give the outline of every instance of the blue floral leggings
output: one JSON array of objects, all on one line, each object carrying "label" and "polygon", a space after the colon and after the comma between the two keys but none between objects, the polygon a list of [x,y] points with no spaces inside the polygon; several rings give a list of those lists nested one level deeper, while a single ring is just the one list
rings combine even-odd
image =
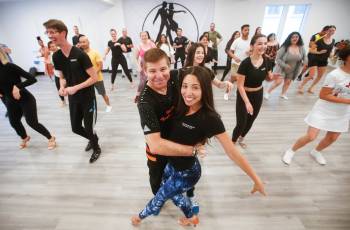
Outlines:
[{"label": "blue floral leggings", "polygon": [[167,200],[171,199],[175,205],[179,207],[187,218],[191,218],[193,216],[192,207],[191,203],[188,197],[183,195],[183,193],[194,187],[194,186],[199,180],[201,176],[201,167],[199,162],[197,158],[192,167],[183,171],[176,171],[172,165],[168,163],[164,171],[162,184],[160,188],[153,199],[151,199],[144,209],[139,213],[139,218],[143,219],[151,215],[158,215],[162,207]]}]

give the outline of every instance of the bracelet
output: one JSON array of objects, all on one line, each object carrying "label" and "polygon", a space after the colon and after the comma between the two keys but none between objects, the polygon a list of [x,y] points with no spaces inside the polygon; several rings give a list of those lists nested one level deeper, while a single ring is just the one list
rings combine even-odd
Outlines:
[{"label": "bracelet", "polygon": [[195,157],[196,157],[198,153],[198,150],[196,146],[193,147],[192,156]]}]

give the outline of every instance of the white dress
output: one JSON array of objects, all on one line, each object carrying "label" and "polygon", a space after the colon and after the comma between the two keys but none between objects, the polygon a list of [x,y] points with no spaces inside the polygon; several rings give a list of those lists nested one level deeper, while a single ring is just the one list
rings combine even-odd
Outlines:
[{"label": "white dress", "polygon": [[[330,102],[322,99],[318,99],[310,113],[309,113],[305,119],[305,122],[310,126],[322,130],[336,132],[346,132],[349,130],[350,110],[350,105],[339,103]],[[337,68],[328,74],[322,87],[328,87],[333,89],[333,93],[338,97],[343,98],[350,98],[350,74],[344,72],[341,68]]]}]

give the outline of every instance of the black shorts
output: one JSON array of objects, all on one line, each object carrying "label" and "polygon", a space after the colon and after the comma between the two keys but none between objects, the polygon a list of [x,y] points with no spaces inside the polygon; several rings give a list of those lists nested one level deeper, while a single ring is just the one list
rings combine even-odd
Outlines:
[{"label": "black shorts", "polygon": [[321,59],[317,57],[316,57],[313,55],[308,54],[308,67],[315,67],[313,66],[322,67],[326,67],[328,64],[328,59]]},{"label": "black shorts", "polygon": [[98,93],[99,94],[103,96],[106,95],[106,91],[105,89],[103,80],[101,81],[97,81],[94,85]]}]

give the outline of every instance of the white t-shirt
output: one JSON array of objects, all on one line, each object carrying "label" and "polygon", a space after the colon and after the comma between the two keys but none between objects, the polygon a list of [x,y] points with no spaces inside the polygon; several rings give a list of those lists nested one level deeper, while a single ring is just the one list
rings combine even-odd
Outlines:
[{"label": "white t-shirt", "polygon": [[[329,73],[326,77],[323,87],[328,87],[333,89],[333,95],[342,98],[350,98],[350,74],[345,72],[341,68],[337,68]],[[338,119],[343,119],[345,118],[350,119],[350,105],[342,103],[336,103],[327,101],[322,99],[318,99],[314,106],[313,110],[322,112],[324,114],[328,114],[333,117],[338,117]]]},{"label": "white t-shirt", "polygon": [[167,55],[170,59],[172,55],[174,55],[175,52],[172,46],[168,45],[163,43],[162,45],[161,43],[160,49],[164,51]]},{"label": "white t-shirt", "polygon": [[[232,44],[230,48],[230,49],[234,51],[234,55],[240,59],[242,61],[246,58],[248,57],[247,51],[248,52],[250,48],[250,44],[249,39],[245,40],[244,40],[240,37],[241,38],[237,38]],[[239,64],[241,63],[237,63],[232,57],[232,63],[240,65]]]}]

